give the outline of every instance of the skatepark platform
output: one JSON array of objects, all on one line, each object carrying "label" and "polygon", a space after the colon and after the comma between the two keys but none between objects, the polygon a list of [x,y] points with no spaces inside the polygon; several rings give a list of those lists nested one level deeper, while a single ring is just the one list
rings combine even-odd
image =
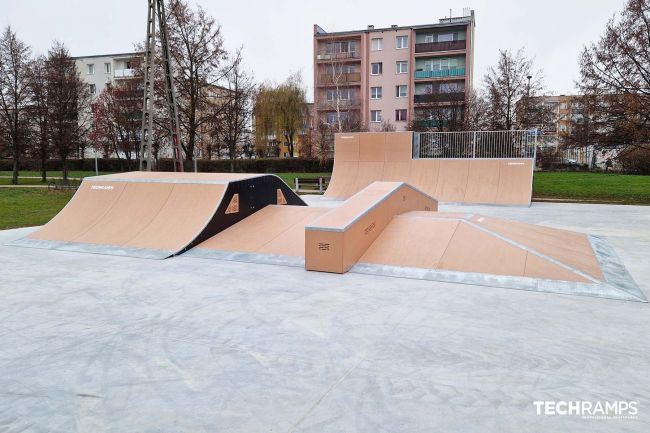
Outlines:
[{"label": "skatepark platform", "polygon": [[338,273],[352,272],[406,278],[448,282],[646,302],[646,298],[606,240],[599,237],[469,213],[448,213],[436,212],[438,205],[433,199],[406,184],[397,182],[375,182],[334,208],[312,207],[271,206],[217,234],[186,253],[186,257],[207,258],[255,263],[305,267],[305,269]]},{"label": "skatepark platform", "polygon": [[303,207],[305,203],[277,176],[254,174],[131,172],[85,178],[75,195],[62,211],[47,224],[33,234],[12,243],[17,246],[163,259],[184,252],[213,235],[270,204],[289,204]]},{"label": "skatepark platform", "polygon": [[442,202],[459,203],[470,203],[529,206],[531,202],[534,159],[529,157],[513,158],[414,158],[413,132],[378,132],[376,133],[343,133],[335,135],[334,169],[325,197],[337,200],[345,200],[375,181],[398,181],[407,183]]}]

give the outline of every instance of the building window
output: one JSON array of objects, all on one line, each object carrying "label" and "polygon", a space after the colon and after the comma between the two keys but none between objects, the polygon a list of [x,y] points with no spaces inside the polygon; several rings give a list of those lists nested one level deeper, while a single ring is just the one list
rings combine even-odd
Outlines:
[{"label": "building window", "polygon": [[378,63],[371,63],[371,75],[381,75],[383,70],[381,61]]},{"label": "building window", "polygon": [[397,49],[401,49],[408,48],[408,36],[397,36],[396,39],[396,47]]},{"label": "building window", "polygon": [[370,115],[371,113],[371,122],[378,123],[382,122],[382,114],[381,110],[371,110]]},{"label": "building window", "polygon": [[93,64],[88,64],[87,66],[88,74],[90,75],[94,75],[95,73],[95,65]]},{"label": "building window", "polygon": [[106,74],[110,74],[112,71],[112,67],[111,63],[106,63],[104,64],[105,68],[105,72]]},{"label": "building window", "polygon": [[396,73],[399,74],[404,74],[408,73],[408,62],[406,61],[397,61],[396,64]]},{"label": "building window", "polygon": [[374,51],[381,51],[383,48],[383,38],[373,38],[371,41],[371,50]]},{"label": "building window", "polygon": [[94,84],[90,84],[89,87],[90,94],[93,95],[96,93],[96,85]]},{"label": "building window", "polygon": [[328,101],[345,100],[347,100],[346,101],[351,99],[351,92],[349,88],[343,88],[338,90],[338,99],[337,97],[337,93],[336,89],[333,89],[327,90],[326,97]]},{"label": "building window", "polygon": [[400,85],[396,86],[396,97],[401,98],[407,97],[407,85]]},{"label": "building window", "polygon": [[382,97],[382,87],[372,87],[370,88],[371,92],[371,99],[381,99]]},{"label": "building window", "polygon": [[407,109],[397,109],[399,110],[395,110],[395,120],[398,121],[407,121]]}]

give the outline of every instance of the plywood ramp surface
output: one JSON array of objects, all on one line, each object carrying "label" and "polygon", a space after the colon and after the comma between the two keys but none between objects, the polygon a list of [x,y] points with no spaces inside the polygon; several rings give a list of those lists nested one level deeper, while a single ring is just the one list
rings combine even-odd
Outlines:
[{"label": "plywood ramp surface", "polygon": [[154,258],[165,258],[182,252],[205,239],[268,205],[277,203],[307,206],[278,176],[258,174],[133,172],[86,178],[67,206],[45,226],[24,238],[16,240],[13,244],[18,246]]},{"label": "plywood ramp surface", "polygon": [[374,182],[348,200],[339,207],[318,218],[306,227],[305,240],[305,265],[308,270],[314,270],[339,273],[347,272],[355,263],[383,230],[394,216],[404,212],[415,210],[437,211],[437,202],[432,198],[404,183],[392,182]]},{"label": "plywood ramp surface", "polygon": [[295,206],[275,206],[267,206],[267,207],[212,237],[197,246],[196,249],[203,250],[243,252],[255,252],[271,254],[294,256],[304,256],[305,225],[331,210],[326,208]]},{"label": "plywood ramp surface", "polygon": [[[536,244],[520,237],[521,224],[510,221],[494,219],[478,216],[432,212],[407,212],[394,218],[361,257],[359,263],[463,272],[589,283],[591,281],[582,274],[583,268],[574,268],[573,264],[597,263],[593,250],[581,242],[581,248],[567,247],[554,241],[565,234],[560,231],[526,224],[528,232],[536,230]],[[570,236],[564,238],[573,240],[584,239],[584,235],[569,232]],[[566,260],[569,251],[579,257],[568,263],[559,259]],[[512,223],[518,230],[504,231]],[[544,238],[545,243],[539,241]]]},{"label": "plywood ramp surface", "polygon": [[324,196],[331,198],[342,199],[350,197],[374,181],[386,181],[407,182],[427,194],[441,201],[449,202],[518,205],[530,205],[532,191],[533,159],[446,159],[440,158],[412,159],[412,132],[398,132],[390,133],[374,132],[372,133],[356,133],[336,134],[334,166],[331,182]]}]

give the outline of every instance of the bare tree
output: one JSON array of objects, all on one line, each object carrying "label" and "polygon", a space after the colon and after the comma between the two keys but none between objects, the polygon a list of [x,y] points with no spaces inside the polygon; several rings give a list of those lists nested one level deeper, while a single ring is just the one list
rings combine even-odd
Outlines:
[{"label": "bare tree", "polygon": [[171,53],[175,64],[175,82],[179,98],[179,122],[186,135],[186,139],[181,143],[187,160],[193,160],[201,130],[210,120],[212,114],[209,104],[209,91],[226,76],[233,65],[223,65],[228,55],[223,47],[221,28],[212,17],[200,6],[194,11],[186,0],[170,0],[169,35]]},{"label": "bare tree", "polygon": [[622,12],[609,20],[599,41],[584,48],[580,58],[580,70],[581,74],[580,89],[584,96],[580,101],[584,106],[584,115],[578,118],[573,129],[573,137],[569,137],[573,144],[592,145],[601,148],[622,146],[631,149],[650,149],[650,0],[628,0]]},{"label": "bare tree", "polygon": [[4,124],[2,129],[6,135],[4,140],[9,144],[13,161],[12,183],[17,185],[18,179],[20,158],[23,152],[29,130],[28,121],[28,112],[30,105],[29,78],[29,66],[31,51],[27,45],[16,37],[16,33],[12,31],[11,27],[7,27],[0,38],[0,121]]},{"label": "bare tree", "polygon": [[94,121],[93,126],[93,139],[108,146],[118,159],[122,160],[122,154],[126,162],[126,169],[132,169],[139,153],[139,137],[141,125],[141,112],[142,90],[140,80],[132,78],[117,81],[114,85],[104,89],[97,99],[92,105]]},{"label": "bare tree", "polygon": [[74,150],[79,148],[89,132],[92,124],[92,115],[90,111],[90,104],[91,96],[88,86],[81,78],[74,61],[70,56],[68,50],[63,44],[55,42],[48,54],[47,67],[48,125],[50,140],[53,149],[62,162],[63,178],[68,179],[68,160]]},{"label": "bare tree", "polygon": [[50,155],[48,119],[47,65],[47,59],[43,56],[39,56],[30,63],[29,72],[29,84],[31,96],[31,112],[32,128],[35,132],[34,142],[30,149],[32,155],[38,159],[40,163],[41,178],[42,182],[47,182],[46,162]]},{"label": "bare tree", "polygon": [[540,93],[544,89],[542,72],[534,70],[534,61],[525,56],[523,48],[514,53],[509,50],[500,50],[497,65],[489,68],[484,78],[485,98],[487,105],[486,118],[489,124],[489,128],[497,130],[510,130],[531,123],[527,120],[530,99]]},{"label": "bare tree", "polygon": [[228,155],[231,160],[236,158],[242,151],[242,144],[248,137],[250,133],[250,122],[252,110],[252,101],[254,90],[254,85],[251,76],[244,71],[242,65],[241,51],[237,51],[232,66],[226,76],[224,102],[223,106],[219,108],[216,125],[219,129],[219,133],[228,150]]}]

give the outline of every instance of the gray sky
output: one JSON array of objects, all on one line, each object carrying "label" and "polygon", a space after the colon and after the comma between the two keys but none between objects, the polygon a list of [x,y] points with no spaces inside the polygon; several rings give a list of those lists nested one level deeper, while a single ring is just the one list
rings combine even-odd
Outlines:
[{"label": "gray sky", "polygon": [[[281,81],[291,73],[300,71],[311,93],[312,69],[312,31],[314,22],[329,31],[361,29],[370,24],[385,28],[392,24],[411,25],[430,23],[449,15],[450,7],[455,15],[460,15],[465,6],[475,10],[476,18],[475,85],[479,84],[486,68],[494,63],[499,49],[525,47],[527,55],[535,57],[537,67],[543,69],[547,87],[551,93],[571,93],[578,78],[578,54],[583,46],[599,37],[608,18],[623,7],[625,0],[491,0],[455,1],[410,0],[404,1],[384,0],[365,1],[353,0],[330,0],[311,3],[305,0],[253,0],[234,2],[199,0],[200,4],[221,23],[227,49],[243,46],[246,65],[258,81]],[[132,51],[133,43],[145,38],[146,1],[142,0],[109,0],[103,4],[98,0],[0,0],[0,26],[11,25],[21,38],[33,47],[35,53],[45,53],[54,39],[66,44],[74,56]]]}]

